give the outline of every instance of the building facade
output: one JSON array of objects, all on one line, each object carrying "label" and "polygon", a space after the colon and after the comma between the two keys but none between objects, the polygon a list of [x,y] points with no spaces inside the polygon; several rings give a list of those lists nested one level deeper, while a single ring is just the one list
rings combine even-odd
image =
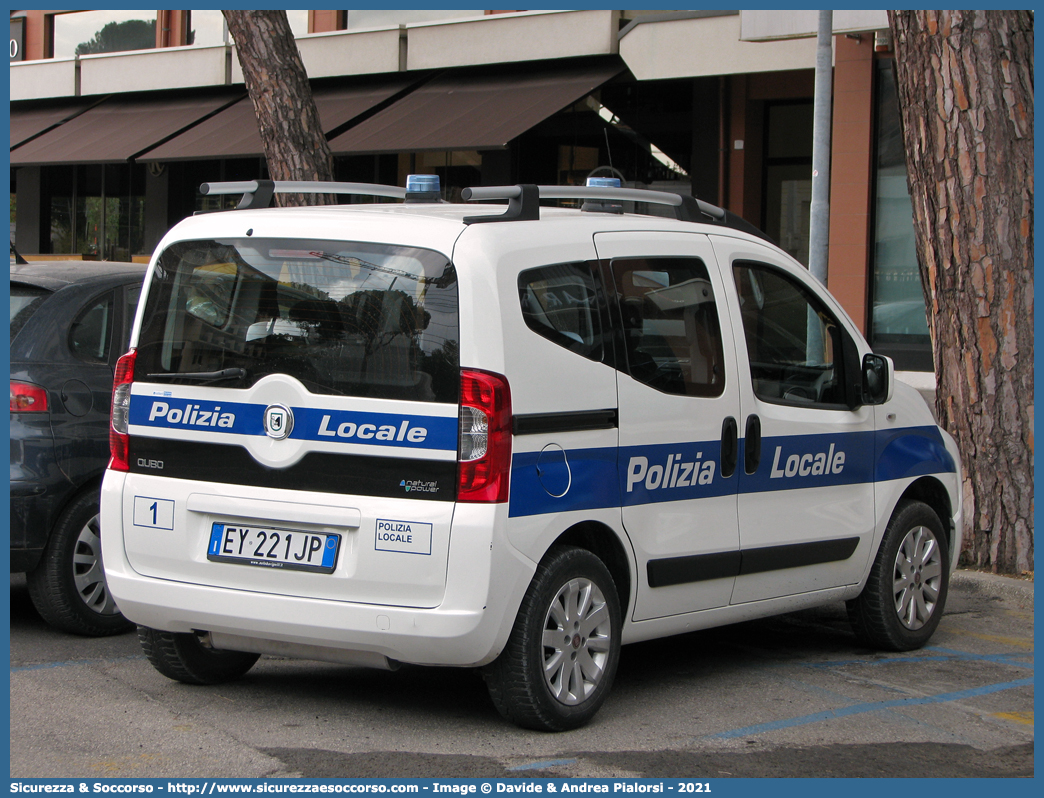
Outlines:
[{"label": "building facade", "polygon": [[[288,11],[332,153],[337,180],[402,184],[407,173],[439,173],[447,200],[469,185],[582,183],[588,175],[616,175],[628,186],[687,192],[727,208],[762,228],[788,252],[808,263],[816,11],[344,11]],[[216,202],[197,193],[201,182],[266,177],[265,160],[233,43],[218,11],[31,11],[11,11],[11,239],[23,255],[146,259],[166,230],[179,220]],[[834,52],[829,285],[876,350],[893,357],[901,371],[932,371],[932,361],[919,278],[885,11],[834,11]]]}]

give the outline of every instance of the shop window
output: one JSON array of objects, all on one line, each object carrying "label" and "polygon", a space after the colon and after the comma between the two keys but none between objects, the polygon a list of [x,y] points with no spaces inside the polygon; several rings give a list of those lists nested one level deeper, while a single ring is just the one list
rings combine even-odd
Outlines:
[{"label": "shop window", "polygon": [[395,28],[402,24],[442,21],[454,19],[481,16],[483,12],[479,10],[437,10],[433,9],[393,10],[374,9],[370,10],[351,9],[347,11],[347,28],[351,30],[367,28]]},{"label": "shop window", "polygon": [[[25,12],[14,12],[12,10],[10,20],[10,62],[17,62],[26,60],[25,49]],[[19,13],[23,16],[15,16]]]},{"label": "shop window", "polygon": [[874,193],[874,235],[872,255],[872,302],[870,343],[875,351],[893,358],[899,370],[933,371],[933,362],[914,234],[912,204],[907,185],[907,173],[894,76],[894,61],[889,59],[877,61],[877,67]]},{"label": "shop window", "polygon": [[588,147],[565,145],[558,145],[558,185],[584,185],[587,177],[594,171],[600,167],[600,150],[596,147]]},{"label": "shop window", "polygon": [[155,48],[157,11],[153,10],[93,10],[55,14],[53,18],[53,57],[60,58],[94,54]]},{"label": "shop window", "polygon": [[[189,15],[187,44],[201,46],[219,46],[224,44],[233,43],[221,10],[190,10]],[[291,29],[295,38],[308,34],[308,10],[287,10],[287,14]]]},{"label": "shop window", "polygon": [[769,104],[766,109],[767,133],[766,137],[764,210],[765,232],[796,259],[807,266],[809,259],[810,213],[812,185],[812,138],[813,105],[808,102]]},{"label": "shop window", "polygon": [[134,255],[148,254],[145,248],[144,166],[115,164],[106,166],[46,167],[41,169],[41,189],[42,209],[47,218],[40,227],[49,232],[49,240],[43,244],[42,251],[54,254],[78,254],[88,259],[130,261]]},{"label": "shop window", "polygon": [[188,29],[186,43],[190,45],[207,46],[220,46],[231,41],[221,10],[191,10],[189,14]]}]

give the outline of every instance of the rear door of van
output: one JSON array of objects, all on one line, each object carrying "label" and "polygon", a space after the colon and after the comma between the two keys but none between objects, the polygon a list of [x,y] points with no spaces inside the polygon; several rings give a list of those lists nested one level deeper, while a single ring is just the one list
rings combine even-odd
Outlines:
[{"label": "rear door of van", "polygon": [[446,254],[412,247],[343,241],[248,238],[176,242],[160,256],[149,291],[134,358],[129,413],[129,471],[123,503],[126,552],[135,571],[150,576],[215,586],[333,600],[422,607],[438,606],[444,591],[449,535],[456,493],[459,372],[456,274]]},{"label": "rear door of van", "polygon": [[624,525],[636,552],[639,585],[634,620],[643,620],[728,605],[739,564],[739,536],[736,505],[738,441],[739,384],[731,326],[711,245],[706,235],[658,232],[604,232],[594,236],[598,255],[608,269],[607,281],[612,285],[624,357],[618,375],[620,449],[618,463]]}]

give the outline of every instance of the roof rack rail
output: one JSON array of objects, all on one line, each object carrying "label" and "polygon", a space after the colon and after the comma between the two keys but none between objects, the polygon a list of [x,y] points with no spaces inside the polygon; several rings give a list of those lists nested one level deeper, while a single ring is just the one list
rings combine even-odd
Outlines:
[{"label": "roof rack rail", "polygon": [[[688,195],[651,190],[594,186],[547,186],[521,184],[510,186],[462,188],[461,197],[466,201],[508,200],[508,206],[505,214],[468,216],[461,220],[466,224],[539,219],[540,199],[582,199],[655,204],[674,207],[677,220],[693,222],[709,222],[744,231],[774,243],[764,232],[737,215],[712,204]],[[243,194],[236,210],[268,207],[275,193],[309,193],[384,197],[409,201],[430,201],[435,198],[432,191],[412,191],[401,187],[379,184],[312,181],[287,181],[252,180],[218,183],[202,183],[199,193],[206,195]]]},{"label": "roof rack rail", "polygon": [[504,214],[473,216],[463,218],[465,224],[539,219],[539,199],[583,199],[625,201],[673,206],[677,220],[694,222],[710,222],[746,232],[775,244],[770,237],[751,223],[731,212],[694,197],[677,193],[640,189],[582,186],[556,186],[517,185],[509,186],[464,188],[460,195],[465,201],[508,200],[508,209]]},{"label": "roof rack rail", "polygon": [[[504,221],[522,218],[537,218],[530,209],[524,207],[527,203],[541,199],[595,199],[637,202],[673,206],[678,219],[685,221],[701,221],[703,216],[715,221],[724,221],[726,213],[723,209],[693,197],[675,193],[639,189],[577,186],[516,186],[464,188],[461,193],[462,198],[467,201],[508,199],[509,203],[508,212],[500,216],[478,216],[465,218],[465,223],[477,223],[497,220]],[[520,206],[516,211],[515,205]]]},{"label": "roof rack rail", "polygon": [[377,184],[316,181],[288,181],[252,180],[235,182],[203,183],[200,187],[200,193],[204,195],[219,195],[242,194],[242,198],[236,210],[268,207],[275,193],[308,193],[386,197],[405,200],[408,196],[406,189],[400,187]]}]

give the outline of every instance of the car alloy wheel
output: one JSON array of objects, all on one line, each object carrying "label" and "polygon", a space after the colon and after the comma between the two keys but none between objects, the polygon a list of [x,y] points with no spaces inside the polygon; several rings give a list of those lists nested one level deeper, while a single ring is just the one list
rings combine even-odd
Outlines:
[{"label": "car alloy wheel", "polygon": [[940,545],[933,532],[927,526],[916,526],[908,531],[896,554],[893,578],[895,608],[901,622],[908,630],[919,630],[930,620],[938,602],[943,576],[943,565]]},{"label": "car alloy wheel", "polygon": [[587,578],[575,578],[563,585],[548,608],[544,624],[543,640],[544,652],[544,678],[552,696],[565,705],[578,705],[594,693],[605,673],[614,634],[605,598],[596,584]]}]

